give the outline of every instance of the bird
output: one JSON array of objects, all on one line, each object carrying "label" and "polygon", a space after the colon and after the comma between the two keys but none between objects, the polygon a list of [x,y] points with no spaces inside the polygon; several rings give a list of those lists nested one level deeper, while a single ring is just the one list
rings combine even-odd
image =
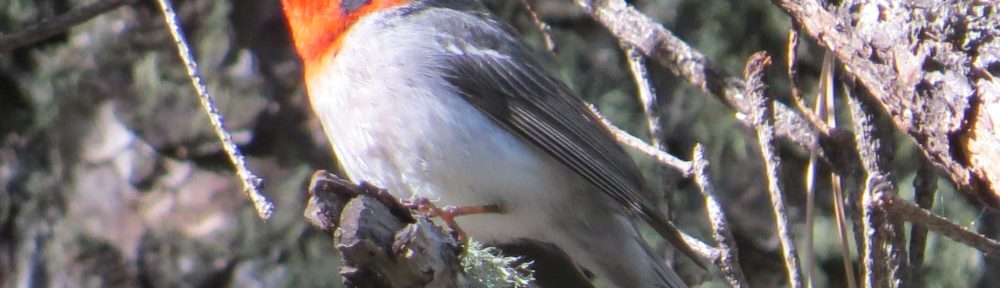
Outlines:
[{"label": "bird", "polygon": [[545,68],[541,59],[521,40],[514,29],[491,15],[479,0],[282,0],[282,7],[290,29],[293,45],[302,61],[305,86],[312,109],[321,124],[341,168],[352,181],[366,181],[403,198],[421,197],[440,205],[467,207],[495,205],[501,212],[460,216],[455,220],[469,236],[486,243],[510,243],[525,239],[550,244],[565,252],[577,266],[618,287],[687,287],[683,280],[645,243],[632,219],[641,218],[672,245],[699,263],[677,229],[656,207],[637,166],[598,117],[570,87]]}]

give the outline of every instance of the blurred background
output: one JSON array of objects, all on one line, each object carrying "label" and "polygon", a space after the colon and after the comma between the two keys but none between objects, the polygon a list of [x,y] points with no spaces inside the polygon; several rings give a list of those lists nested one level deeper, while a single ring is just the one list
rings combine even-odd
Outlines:
[{"label": "blurred background", "polygon": [[[316,169],[336,170],[336,162],[309,107],[301,80],[301,66],[292,48],[278,0],[176,0],[175,4],[209,87],[254,170],[265,179],[265,193],[278,205],[275,217],[267,223],[257,218],[203,113],[154,1],[143,1],[111,11],[56,36],[0,56],[0,287],[339,287],[339,260],[329,236],[308,226],[302,217],[308,177]],[[690,159],[695,143],[707,146],[712,176],[737,238],[743,267],[754,287],[782,287],[785,279],[754,131],[738,123],[732,110],[651,62],[649,73],[657,93],[665,149],[683,159]],[[642,138],[649,138],[634,83],[617,40],[568,0],[532,1],[536,10],[551,28],[559,53],[547,52],[540,32],[520,1],[490,0],[486,4],[499,17],[512,24],[565,81],[617,125]],[[682,0],[639,0],[630,2],[731,73],[738,74],[751,53],[764,50],[775,56],[766,91],[787,102],[789,85],[784,72],[785,38],[791,20],[768,1]],[[927,287],[997,287],[1000,268],[972,249],[930,233],[923,276]],[[658,169],[650,160],[634,155],[681,229],[710,241],[701,198],[692,182]],[[846,287],[834,224],[828,181],[823,180],[817,193],[815,281],[818,287]],[[91,3],[95,0],[0,0],[0,33],[9,33]],[[984,210],[955,193],[948,181],[940,179],[934,211],[963,226],[995,236],[1000,229],[997,213]],[[781,147],[789,211],[800,252],[804,252],[804,174],[809,152],[787,143]],[[903,196],[911,199],[916,159],[908,141],[899,136],[893,176]],[[800,87],[806,95],[814,95],[822,51],[806,40],[799,52]],[[702,287],[725,287],[717,271],[705,272],[681,259],[677,266],[689,283],[701,283]]]}]

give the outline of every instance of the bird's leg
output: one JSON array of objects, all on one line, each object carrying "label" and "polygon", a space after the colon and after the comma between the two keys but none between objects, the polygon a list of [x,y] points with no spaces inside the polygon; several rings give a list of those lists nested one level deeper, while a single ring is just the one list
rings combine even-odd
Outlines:
[{"label": "bird's leg", "polygon": [[499,213],[503,212],[499,205],[493,204],[489,205],[467,206],[451,206],[439,207],[426,198],[417,198],[404,204],[430,217],[438,217],[451,229],[455,236],[462,245],[467,244],[468,237],[454,219],[459,216],[479,214]]}]

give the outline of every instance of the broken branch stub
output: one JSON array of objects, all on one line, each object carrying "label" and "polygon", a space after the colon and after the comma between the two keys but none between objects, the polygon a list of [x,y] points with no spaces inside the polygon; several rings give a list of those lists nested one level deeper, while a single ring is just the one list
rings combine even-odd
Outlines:
[{"label": "broken branch stub", "polygon": [[456,241],[447,233],[423,216],[411,214],[410,210],[384,190],[365,183],[357,185],[325,171],[317,171],[310,180],[309,191],[310,199],[303,215],[316,227],[333,233],[334,244],[344,257],[344,264],[341,268],[340,273],[348,287],[466,287],[473,285],[463,271],[459,259],[462,250]]}]

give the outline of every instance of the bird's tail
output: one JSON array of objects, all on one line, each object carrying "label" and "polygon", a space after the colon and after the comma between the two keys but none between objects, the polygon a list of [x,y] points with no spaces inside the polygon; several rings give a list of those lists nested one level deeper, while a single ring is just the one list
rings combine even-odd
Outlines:
[{"label": "bird's tail", "polygon": [[[687,286],[685,283],[673,269],[668,267],[667,266],[662,256],[658,255],[641,239],[636,239],[641,246],[647,257],[649,263],[649,267],[653,268],[653,273],[662,285],[656,287],[675,288],[686,288]],[[637,234],[635,237],[640,238]]]}]

